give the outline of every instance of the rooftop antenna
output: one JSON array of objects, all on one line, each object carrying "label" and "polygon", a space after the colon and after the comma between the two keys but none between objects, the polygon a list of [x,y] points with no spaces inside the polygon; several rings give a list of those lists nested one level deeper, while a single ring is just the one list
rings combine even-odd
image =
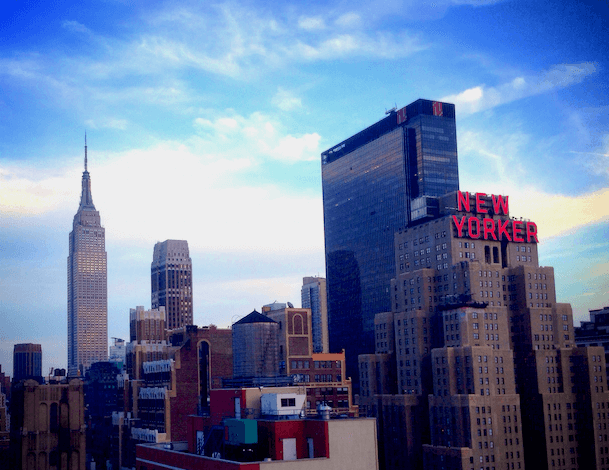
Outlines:
[{"label": "rooftop antenna", "polygon": [[85,173],[87,170],[87,145],[86,134],[86,130],[85,133],[85,162],[84,160],[85,166]]},{"label": "rooftop antenna", "polygon": [[390,109],[386,110],[388,109],[385,110],[385,114],[388,115],[397,110],[397,104],[394,104],[394,107]]}]

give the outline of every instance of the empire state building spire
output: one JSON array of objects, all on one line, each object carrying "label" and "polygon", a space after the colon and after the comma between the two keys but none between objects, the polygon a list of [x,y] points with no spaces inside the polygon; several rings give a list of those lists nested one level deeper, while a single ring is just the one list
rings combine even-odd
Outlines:
[{"label": "empire state building spire", "polygon": [[85,135],[85,147],[84,170],[82,180],[82,188],[80,204],[79,208],[79,212],[83,210],[95,210],[94,204],[92,200],[91,185],[90,177],[87,168],[87,151],[86,132]]},{"label": "empire state building spire", "polygon": [[85,150],[84,171],[82,177],[82,190],[79,209],[74,217],[73,229],[69,236],[68,277],[68,376],[83,376],[87,369],[95,362],[107,360],[107,255],[105,249],[105,230],[101,224],[100,214],[96,209],[92,200],[90,176],[87,167],[87,147],[85,134]]}]

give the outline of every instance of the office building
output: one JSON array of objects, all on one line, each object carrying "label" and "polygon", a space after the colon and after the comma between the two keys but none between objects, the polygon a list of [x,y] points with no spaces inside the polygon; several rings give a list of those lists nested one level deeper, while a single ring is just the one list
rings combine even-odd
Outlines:
[{"label": "office building", "polygon": [[168,240],[156,243],[151,268],[151,284],[152,308],[165,307],[166,319],[166,328],[170,330],[193,324],[192,262],[189,253],[187,240]]},{"label": "office building", "polygon": [[334,353],[314,353],[312,339],[312,315],[310,309],[289,307],[271,310],[269,306],[265,306],[262,310],[267,317],[278,323],[278,347],[279,371],[280,375],[286,375],[292,379],[294,383],[305,387],[307,396],[306,408],[308,414],[315,411],[320,404],[324,403],[331,407],[332,414],[344,414],[357,415],[357,407],[352,406],[352,380],[346,376],[345,357],[345,351]]},{"label": "office building", "polygon": [[394,233],[413,222],[425,220],[437,212],[435,197],[459,189],[458,177],[455,110],[454,105],[420,99],[397,111],[393,110],[382,120],[322,153],[322,172],[328,311],[329,345],[331,350],[347,350],[347,374],[357,381],[357,355],[374,351],[374,317],[377,313],[391,311],[390,281],[394,275]]},{"label": "office building", "polygon": [[325,278],[315,277],[305,277],[303,280],[303,286],[301,290],[301,295],[302,307],[311,310],[312,331],[313,353],[327,353],[330,351],[329,347],[328,330],[327,303],[326,282]]},{"label": "office building", "polygon": [[17,382],[21,380],[32,379],[42,383],[42,349],[40,344],[24,343],[26,344],[17,344],[14,346],[13,361],[13,380]]},{"label": "office building", "polygon": [[[539,266],[536,223],[509,216],[508,197],[459,191],[437,198],[438,215],[431,220],[405,228],[395,234],[395,277],[391,280],[392,311],[378,314],[375,320],[376,354],[360,355],[361,413],[379,417],[380,466],[386,470],[406,467],[431,469],[512,468],[570,469],[609,468],[606,448],[609,401],[607,390],[605,357],[601,347],[576,347],[573,334],[573,321],[570,305],[556,302],[553,267]],[[381,372],[394,367],[393,384]]]},{"label": "office building", "polygon": [[119,364],[119,367],[122,368],[126,358],[126,343],[124,339],[113,337],[112,339],[113,341],[109,349],[109,361]]},{"label": "office building", "polygon": [[107,360],[108,354],[107,319],[107,257],[105,249],[105,230],[101,225],[100,215],[93,204],[90,177],[87,167],[87,147],[85,138],[85,168],[82,178],[82,188],[80,204],[73,221],[73,229],[69,236],[68,277],[68,376],[84,375],[85,370],[94,362]]},{"label": "office building", "polygon": [[[605,362],[609,365],[609,305],[599,309],[592,309],[589,311],[590,315],[590,321],[581,321],[579,327],[575,327],[574,333],[575,337],[575,341],[578,346],[602,346],[605,353]],[[607,384],[609,387],[609,374],[607,377]],[[609,366],[607,372],[609,373]]]},{"label": "office building", "polygon": [[82,380],[72,379],[68,383],[50,384],[42,385],[33,380],[27,380],[14,385],[10,407],[11,417],[10,426],[10,448],[11,460],[9,469],[84,469],[86,460],[85,413],[83,385]]}]

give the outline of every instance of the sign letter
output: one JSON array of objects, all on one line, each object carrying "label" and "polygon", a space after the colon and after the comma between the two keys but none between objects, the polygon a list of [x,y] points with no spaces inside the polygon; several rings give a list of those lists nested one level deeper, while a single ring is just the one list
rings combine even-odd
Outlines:
[{"label": "sign letter", "polygon": [[485,240],[489,240],[489,233],[493,240],[497,240],[497,236],[495,230],[495,222],[493,219],[489,218],[484,218],[483,221],[484,233],[484,237],[483,237]]},{"label": "sign letter", "polygon": [[468,212],[470,211],[470,207],[469,192],[465,192],[457,191],[458,212],[459,211],[463,211]]},{"label": "sign letter", "polygon": [[498,230],[498,234],[499,240],[503,240],[504,236],[508,241],[512,241],[512,239],[508,231],[507,230],[508,225],[510,221],[508,220],[503,221],[499,220],[497,222]]},{"label": "sign letter", "polygon": [[513,241],[516,242],[524,242],[524,237],[523,239],[521,235],[523,230],[522,224],[523,226],[523,221],[512,220]]},{"label": "sign letter", "polygon": [[[480,230],[480,222],[478,218],[476,217],[470,217],[468,221],[468,229],[470,238],[474,239],[478,239],[481,235]],[[476,233],[474,233],[473,229],[473,225],[477,226],[476,227]]]},{"label": "sign letter", "polygon": [[463,238],[463,230],[465,222],[466,217],[464,215],[461,219],[461,223],[458,222],[457,218],[454,214],[452,217],[455,225],[457,229],[459,238]]},{"label": "sign letter", "polygon": [[501,212],[506,215],[510,214],[509,213],[508,206],[508,200],[509,196],[492,195],[492,202],[495,215]]},{"label": "sign letter", "polygon": [[488,213],[488,210],[483,207],[484,201],[482,198],[487,195],[484,193],[476,193],[475,197],[476,199],[476,209],[477,213]]},{"label": "sign letter", "polygon": [[536,243],[539,243],[537,236],[537,227],[535,223],[533,222],[527,222],[526,225],[527,242],[531,242],[531,238],[533,238]]}]

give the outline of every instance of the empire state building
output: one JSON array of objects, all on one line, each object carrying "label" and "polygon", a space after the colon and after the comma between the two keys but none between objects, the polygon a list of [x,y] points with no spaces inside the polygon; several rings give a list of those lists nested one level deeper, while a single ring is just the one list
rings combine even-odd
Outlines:
[{"label": "empire state building", "polygon": [[93,204],[90,177],[87,168],[87,148],[85,135],[85,155],[80,204],[73,221],[73,229],[69,236],[69,255],[67,260],[68,284],[68,376],[82,375],[95,362],[107,360],[108,343],[107,334],[107,255],[105,249],[105,229],[101,226],[100,215]]}]

